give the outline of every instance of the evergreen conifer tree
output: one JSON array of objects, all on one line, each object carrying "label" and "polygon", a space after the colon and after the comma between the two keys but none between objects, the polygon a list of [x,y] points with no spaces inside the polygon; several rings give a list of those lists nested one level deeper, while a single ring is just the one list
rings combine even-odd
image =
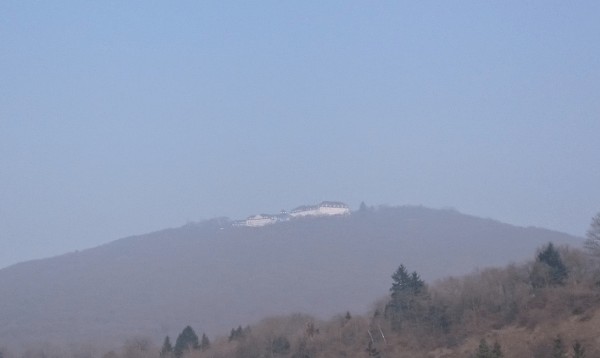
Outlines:
[{"label": "evergreen conifer tree", "polygon": [[568,271],[561,258],[559,252],[555,248],[553,244],[549,243],[543,250],[538,253],[536,262],[531,275],[531,282],[534,287],[544,287],[550,285],[563,285],[568,275]]},{"label": "evergreen conifer tree", "polygon": [[502,358],[504,353],[502,353],[500,344],[497,342],[494,343],[493,347],[490,347],[485,339],[481,339],[477,350],[473,358]]},{"label": "evergreen conifer tree", "polygon": [[492,349],[491,356],[493,358],[502,358],[503,356],[503,355],[500,344],[497,342],[495,342]]},{"label": "evergreen conifer tree", "polygon": [[[237,328],[232,328],[231,333],[230,331],[229,341],[238,340],[241,338],[243,338],[246,332],[246,330],[244,329],[242,329],[241,325],[236,329]],[[249,332],[249,327],[247,329]]]},{"label": "evergreen conifer tree", "polygon": [[558,337],[553,341],[552,358],[565,358],[567,357],[565,348],[561,338],[559,337]]},{"label": "evergreen conifer tree", "polygon": [[538,260],[548,265],[552,269],[550,271],[552,283],[557,284],[562,284],[567,277],[567,271],[566,267],[563,262],[558,251],[554,247],[552,243],[549,243],[545,250],[539,253]]},{"label": "evergreen conifer tree", "polygon": [[186,350],[197,349],[199,346],[199,342],[198,337],[194,331],[190,326],[186,326],[177,338],[173,351],[176,358],[180,358]]},{"label": "evergreen conifer tree", "polygon": [[585,358],[585,350],[581,344],[577,341],[575,341],[575,342],[573,345],[573,358]]},{"label": "evergreen conifer tree", "polygon": [[171,344],[169,336],[166,336],[162,347],[161,349],[160,356],[162,358],[169,358],[172,356],[173,350],[172,344]]},{"label": "evergreen conifer tree", "polygon": [[485,339],[481,339],[479,344],[478,349],[475,355],[475,358],[490,358],[491,352],[490,348]]},{"label": "evergreen conifer tree", "polygon": [[206,349],[210,348],[210,342],[208,338],[205,333],[203,333],[200,344],[200,349],[203,351],[208,350]]},{"label": "evergreen conifer tree", "polygon": [[368,210],[368,208],[364,201],[363,200],[360,204],[359,208],[359,212],[362,213],[366,213]]},{"label": "evergreen conifer tree", "polygon": [[278,356],[282,355],[286,355],[290,352],[290,348],[291,346],[289,341],[286,337],[282,336],[277,336],[271,343],[271,352],[272,356],[273,354]]},{"label": "evergreen conifer tree", "polygon": [[423,306],[422,301],[427,295],[425,284],[416,272],[409,274],[404,265],[400,265],[396,272],[392,275],[393,283],[390,289],[391,293],[391,298],[385,308],[385,317],[389,319],[394,330],[400,330],[403,322],[414,322],[420,319],[424,318]]}]

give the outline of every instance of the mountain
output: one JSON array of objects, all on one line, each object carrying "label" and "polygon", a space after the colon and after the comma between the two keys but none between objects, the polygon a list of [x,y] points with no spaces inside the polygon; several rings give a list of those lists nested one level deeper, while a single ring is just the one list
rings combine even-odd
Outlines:
[{"label": "mountain", "polygon": [[99,345],[114,347],[135,336],[151,337],[157,343],[167,334],[173,337],[187,324],[209,335],[224,334],[234,327],[253,323],[268,315],[301,312],[323,317],[346,311],[366,312],[377,298],[387,294],[391,281],[390,276],[402,262],[409,270],[417,270],[426,281],[469,272],[478,267],[498,266],[531,258],[537,248],[547,242],[579,246],[584,239],[545,229],[516,227],[496,221],[462,214],[452,210],[438,210],[412,206],[366,209],[346,216],[299,219],[257,228],[231,226],[227,219],[217,219],[118,240],[95,248],[51,258],[22,263],[0,270],[0,344],[18,349],[44,342],[60,345],[90,342]]}]

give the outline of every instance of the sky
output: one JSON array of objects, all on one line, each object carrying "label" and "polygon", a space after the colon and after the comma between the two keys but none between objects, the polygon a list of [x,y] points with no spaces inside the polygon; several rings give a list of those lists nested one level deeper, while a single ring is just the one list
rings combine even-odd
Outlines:
[{"label": "sky", "polygon": [[600,207],[600,4],[596,1],[328,1],[98,1],[38,1],[8,0],[0,2],[0,266],[93,247],[116,239],[219,216],[237,219],[256,213],[270,213],[327,200],[344,201],[354,209],[363,201],[370,205],[422,205],[435,208],[453,207],[462,212],[522,226],[538,226],[582,236]]}]

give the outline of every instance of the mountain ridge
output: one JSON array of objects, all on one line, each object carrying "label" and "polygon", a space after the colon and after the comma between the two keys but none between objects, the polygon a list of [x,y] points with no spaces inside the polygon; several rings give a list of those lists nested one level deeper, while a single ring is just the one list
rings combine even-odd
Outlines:
[{"label": "mountain ridge", "polygon": [[158,339],[191,324],[200,331],[217,334],[238,326],[255,322],[269,315],[303,312],[323,317],[348,310],[355,312],[366,311],[378,297],[386,294],[390,275],[401,262],[417,271],[428,281],[469,272],[477,267],[498,266],[528,258],[536,248],[548,241],[563,244],[579,245],[584,239],[546,229],[518,227],[449,210],[439,210],[416,206],[378,208],[355,212],[348,216],[299,219],[258,228],[240,227],[224,227],[225,219],[216,219],[119,239],[93,248],[43,259],[16,264],[0,270],[0,285],[5,293],[0,308],[0,341],[28,345],[32,342],[57,342],[61,344],[93,341],[112,345],[129,337],[139,335]]}]

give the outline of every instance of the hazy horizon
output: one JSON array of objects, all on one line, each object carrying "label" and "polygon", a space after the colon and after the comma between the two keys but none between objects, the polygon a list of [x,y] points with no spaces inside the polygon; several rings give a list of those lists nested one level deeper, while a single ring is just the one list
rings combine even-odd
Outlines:
[{"label": "hazy horizon", "polygon": [[373,3],[358,2],[304,3],[199,3],[188,1],[173,3],[103,3],[3,1],[0,5],[0,219],[0,268],[19,262],[97,246],[116,239],[219,216],[238,218],[328,200],[341,200],[356,209],[362,200],[369,205],[421,205],[434,208],[453,207],[461,212],[521,226],[538,226],[583,237],[593,215],[600,211],[600,100],[600,43],[599,2],[587,1],[570,4],[560,2]]},{"label": "hazy horizon", "polygon": [[[132,234],[99,242],[88,247],[83,247],[71,250],[49,254],[44,256],[28,258],[23,260],[8,264],[4,266],[0,266],[0,269],[11,266],[18,263],[22,263],[33,260],[45,259],[64,255],[83,250],[93,249],[113,242],[122,239],[148,235],[160,232],[164,230],[175,229],[184,227],[190,224],[199,224],[212,219],[226,218],[232,221],[244,219],[252,215],[262,213],[263,215],[266,211],[256,211],[242,217],[238,217],[222,216],[209,218],[205,218],[197,220],[191,220],[185,223],[181,223],[166,227],[157,228],[147,232],[132,233]],[[403,205],[397,205],[381,204],[379,205],[368,205],[369,208],[384,208],[421,207],[426,209],[441,210],[448,210],[469,216],[480,218],[476,215],[462,212],[455,207],[431,208],[420,205],[413,205],[409,204]],[[516,227],[548,229],[560,233],[571,234],[543,227],[538,227],[534,225],[518,225],[499,221],[494,218],[484,217],[480,217],[483,219],[490,219],[504,224],[513,225]],[[358,206],[349,208],[355,213],[358,209]],[[274,211],[272,212],[268,212],[268,214],[278,214]],[[281,210],[288,210],[292,208],[285,208]],[[315,203],[305,203],[309,205]],[[256,230],[259,228],[254,228],[251,230]],[[576,246],[577,243],[572,243]],[[583,237],[583,235],[578,236]]]}]

